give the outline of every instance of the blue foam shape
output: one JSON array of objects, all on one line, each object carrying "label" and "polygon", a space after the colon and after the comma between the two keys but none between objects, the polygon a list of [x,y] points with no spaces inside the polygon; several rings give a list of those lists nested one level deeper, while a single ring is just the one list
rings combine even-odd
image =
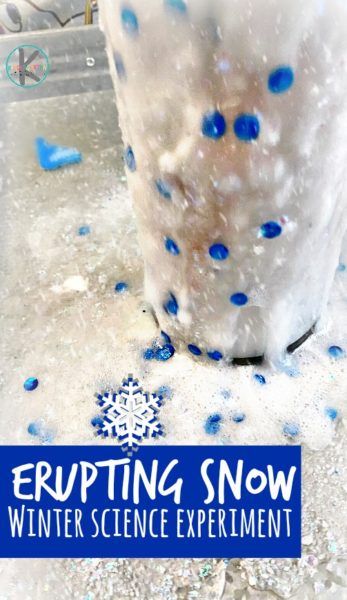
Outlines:
[{"label": "blue foam shape", "polygon": [[36,144],[36,150],[39,163],[42,168],[46,170],[53,170],[71,164],[77,164],[81,162],[82,158],[82,154],[77,149],[53,144],[50,143],[42,137],[38,137],[35,142]]}]

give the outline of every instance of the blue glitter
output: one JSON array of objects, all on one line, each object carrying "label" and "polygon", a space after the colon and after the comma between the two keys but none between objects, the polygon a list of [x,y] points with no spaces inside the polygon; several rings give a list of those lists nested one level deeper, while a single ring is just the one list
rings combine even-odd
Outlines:
[{"label": "blue glitter", "polygon": [[216,111],[207,112],[203,117],[201,129],[204,136],[217,140],[221,138],[225,133],[227,128],[226,123],[224,117],[220,112]]},{"label": "blue glitter", "polygon": [[221,395],[224,399],[230,399],[232,395],[230,391],[231,390],[224,389],[220,391]]},{"label": "blue glitter", "polygon": [[339,272],[343,272],[346,271],[346,265],[343,263],[339,263],[339,264],[337,268],[338,273]]},{"label": "blue glitter", "polygon": [[261,225],[260,230],[261,235],[266,238],[271,239],[272,239],[279,236],[282,232],[282,228],[278,223],[273,221],[269,221]]},{"label": "blue glitter", "polygon": [[236,306],[240,306],[239,307],[243,306],[248,303],[248,298],[246,294],[239,292],[230,296],[230,302]]},{"label": "blue glitter", "polygon": [[222,359],[223,358],[223,354],[220,352],[216,350],[212,351],[208,351],[207,353],[207,356],[211,359],[215,361],[218,361]]},{"label": "blue glitter", "polygon": [[27,430],[30,435],[37,436],[40,434],[41,428],[40,424],[38,423],[33,422],[29,424]]},{"label": "blue glitter", "polygon": [[122,293],[128,289],[129,287],[127,283],[123,281],[122,281],[115,283],[115,292],[120,293]]},{"label": "blue glitter", "polygon": [[36,389],[38,387],[39,383],[38,379],[34,377],[30,377],[24,382],[23,386],[26,391],[32,391]]},{"label": "blue glitter", "polygon": [[330,420],[335,421],[338,416],[338,410],[332,407],[326,407],[324,413],[325,411],[325,414]]},{"label": "blue glitter", "polygon": [[282,429],[283,434],[286,436],[291,437],[295,437],[299,435],[300,431],[300,429],[298,425],[294,423],[285,423]]},{"label": "blue glitter", "polygon": [[93,417],[90,422],[93,427],[102,427],[104,423],[103,417],[101,415],[97,415]]},{"label": "blue glitter", "polygon": [[165,238],[165,247],[168,252],[175,256],[179,255],[180,254],[180,250],[178,246],[175,241],[170,238]]},{"label": "blue glitter", "polygon": [[222,418],[220,414],[216,413],[211,415],[207,418],[207,419],[205,423],[205,432],[210,435],[214,435],[218,433],[220,429],[221,423]]},{"label": "blue glitter", "polygon": [[186,12],[187,8],[186,3],[185,4],[184,0],[165,0],[165,4],[170,8],[172,8],[182,13]]},{"label": "blue glitter", "polygon": [[240,423],[244,421],[246,417],[247,416],[243,413],[234,413],[232,416],[232,420],[236,423]]},{"label": "blue glitter", "polygon": [[345,352],[344,351],[341,347],[336,345],[333,345],[328,348],[328,352],[331,357],[335,359],[339,359],[344,357],[345,356]]},{"label": "blue glitter", "polygon": [[200,348],[193,344],[188,344],[187,349],[194,355],[199,356],[202,354],[202,350],[201,352]]},{"label": "blue glitter", "polygon": [[122,57],[118,52],[114,52],[114,61],[117,74],[120,80],[126,80],[126,71]]},{"label": "blue glitter", "polygon": [[166,361],[172,357],[174,355],[175,351],[174,347],[170,344],[166,344],[161,348],[157,349],[155,353],[155,359],[159,361]]},{"label": "blue glitter", "polygon": [[132,9],[124,7],[121,11],[121,18],[124,31],[129,34],[132,35],[136,35],[138,32],[139,26],[137,17],[135,13]]},{"label": "blue glitter", "polygon": [[90,232],[91,231],[89,226],[88,225],[84,225],[84,226],[79,227],[78,231],[78,235],[81,236],[85,236],[89,234]]},{"label": "blue glitter", "polygon": [[172,191],[171,187],[168,183],[161,179],[157,179],[155,182],[156,187],[161,196],[165,198],[166,199],[171,200],[172,196]]},{"label": "blue glitter", "polygon": [[177,315],[179,308],[176,298],[171,292],[168,299],[166,302],[163,306],[164,310],[168,313],[173,315]]},{"label": "blue glitter", "polygon": [[155,353],[153,349],[151,348],[147,348],[143,353],[143,358],[146,360],[153,360],[155,357]]},{"label": "blue glitter", "polygon": [[165,385],[163,385],[159,387],[156,393],[160,396],[164,398],[171,399],[173,394],[172,390],[169,386]]},{"label": "blue glitter", "polygon": [[266,384],[266,380],[264,376],[262,374],[256,373],[253,376],[253,377],[260,385],[264,385]]},{"label": "blue glitter", "polygon": [[294,82],[294,73],[291,67],[287,66],[280,66],[275,69],[269,74],[268,81],[268,87],[271,92],[275,94],[280,94],[288,91]]},{"label": "blue glitter", "polygon": [[259,135],[260,129],[260,124],[258,118],[254,115],[245,113],[239,115],[234,122],[234,132],[237,137],[242,141],[246,142],[250,142],[257,139]]},{"label": "blue glitter", "polygon": [[124,154],[124,159],[126,164],[128,168],[131,172],[135,172],[136,170],[136,162],[134,153],[131,147],[132,146],[128,146],[125,151]]},{"label": "blue glitter", "polygon": [[229,251],[227,247],[220,243],[218,243],[211,246],[210,245],[209,252],[210,256],[215,260],[222,261],[226,259],[229,255]]},{"label": "blue glitter", "polygon": [[171,343],[171,339],[169,335],[166,332],[162,331],[161,330],[161,335],[163,338],[165,342],[170,344]]}]

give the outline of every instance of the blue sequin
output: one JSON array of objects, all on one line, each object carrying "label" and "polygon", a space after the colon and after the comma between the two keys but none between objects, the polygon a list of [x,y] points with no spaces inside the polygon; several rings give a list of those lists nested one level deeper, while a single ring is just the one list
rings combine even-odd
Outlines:
[{"label": "blue sequin", "polygon": [[155,182],[156,187],[161,196],[165,198],[166,199],[171,200],[172,196],[172,191],[171,187],[168,183],[161,179],[157,179]]},{"label": "blue sequin", "polygon": [[239,292],[230,296],[230,302],[236,306],[243,306],[248,303],[248,298],[246,294]]},{"label": "blue sequin", "polygon": [[171,343],[171,339],[169,335],[166,332],[162,331],[161,330],[161,335],[163,338],[165,342],[170,344]]},{"label": "blue sequin", "polygon": [[282,429],[284,435],[290,437],[295,437],[299,435],[300,431],[300,429],[298,425],[294,423],[285,423]]},{"label": "blue sequin", "polygon": [[40,434],[41,428],[40,424],[38,423],[33,422],[29,424],[27,430],[30,435],[37,436]]},{"label": "blue sequin", "polygon": [[282,228],[278,223],[273,221],[269,221],[261,225],[260,230],[260,232],[262,236],[268,239],[272,239],[279,236],[282,232]]},{"label": "blue sequin", "polygon": [[84,226],[79,227],[78,231],[78,235],[81,236],[85,236],[89,234],[90,232],[91,231],[89,226],[88,225],[84,225]]},{"label": "blue sequin", "polygon": [[93,417],[90,422],[93,427],[102,427],[104,423],[103,417],[101,415],[97,415]]},{"label": "blue sequin", "polygon": [[125,32],[131,35],[137,35],[139,27],[137,17],[134,11],[130,8],[124,7],[121,11],[121,17],[123,28]]},{"label": "blue sequin", "polygon": [[120,293],[122,293],[128,289],[129,287],[127,283],[123,281],[122,281],[115,283],[115,292]]},{"label": "blue sequin", "polygon": [[223,354],[220,352],[216,350],[212,351],[207,351],[207,356],[211,359],[215,361],[219,361],[223,358]]},{"label": "blue sequin", "polygon": [[170,292],[168,300],[164,303],[163,307],[166,312],[173,315],[177,315],[179,308],[179,306],[175,296],[171,293]]},{"label": "blue sequin", "polygon": [[170,8],[172,8],[182,13],[186,12],[187,8],[186,3],[185,4],[184,0],[165,0],[165,4]]},{"label": "blue sequin", "polygon": [[131,172],[135,172],[136,170],[136,161],[134,153],[131,147],[132,146],[128,146],[125,151],[124,154],[124,159],[126,164],[128,168]]},{"label": "blue sequin", "polygon": [[175,241],[170,238],[165,238],[165,247],[168,252],[175,256],[179,255],[180,254],[180,250],[178,246]]},{"label": "blue sequin", "polygon": [[330,420],[335,421],[338,416],[338,410],[332,407],[326,407],[325,410],[325,414]]},{"label": "blue sequin", "polygon": [[210,256],[215,260],[223,261],[224,260],[229,256],[229,252],[228,248],[224,245],[220,243],[218,243],[211,246],[210,245],[209,252]]},{"label": "blue sequin", "polygon": [[202,350],[201,352],[200,348],[193,344],[188,344],[187,348],[192,354],[198,356],[202,354]]},{"label": "blue sequin", "polygon": [[23,386],[26,391],[33,391],[38,387],[39,383],[38,379],[34,377],[30,377],[24,382]]},{"label": "blue sequin", "polygon": [[155,353],[153,349],[151,348],[147,348],[143,353],[143,358],[146,360],[153,360],[155,357]]},{"label": "blue sequin", "polygon": [[235,119],[234,124],[234,132],[237,137],[242,141],[246,142],[250,142],[257,139],[259,135],[260,129],[260,124],[258,119],[255,115],[244,113],[246,114],[241,114]]},{"label": "blue sequin", "polygon": [[339,359],[344,357],[345,356],[345,352],[344,351],[341,347],[336,345],[333,345],[328,348],[328,352],[331,357],[335,359]]},{"label": "blue sequin", "polygon": [[228,399],[230,399],[232,395],[230,390],[226,389],[222,389],[224,390],[220,390],[222,391],[220,392],[222,397],[227,400]]},{"label": "blue sequin", "polygon": [[227,128],[225,118],[220,112],[216,111],[210,111],[203,116],[202,124],[201,129],[204,136],[217,140],[222,137],[225,133]]},{"label": "blue sequin", "polygon": [[256,373],[253,376],[253,377],[260,385],[264,385],[266,384],[266,380],[264,376],[262,374]]},{"label": "blue sequin", "polygon": [[232,419],[235,423],[239,423],[244,421],[246,417],[247,416],[243,413],[235,413],[232,415]]},{"label": "blue sequin", "polygon": [[126,71],[124,63],[121,55],[117,52],[115,52],[114,55],[114,61],[117,74],[118,75],[119,79],[124,81],[126,78]]},{"label": "blue sequin", "polygon": [[166,361],[172,357],[174,355],[175,351],[174,347],[170,344],[166,344],[161,348],[157,349],[155,353],[155,359],[159,361]]},{"label": "blue sequin", "polygon": [[210,435],[214,435],[218,433],[220,429],[221,425],[221,422],[222,418],[220,414],[216,413],[211,415],[207,418],[207,419],[205,423],[205,432]]},{"label": "blue sequin", "polygon": [[288,91],[294,82],[294,73],[291,67],[287,66],[280,66],[275,69],[269,74],[268,81],[268,87],[271,92],[275,94],[280,94]]}]

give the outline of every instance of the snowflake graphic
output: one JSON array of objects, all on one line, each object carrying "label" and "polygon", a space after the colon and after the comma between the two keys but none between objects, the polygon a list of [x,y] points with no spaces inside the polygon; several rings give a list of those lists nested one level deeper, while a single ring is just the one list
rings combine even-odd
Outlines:
[{"label": "snowflake graphic", "polygon": [[123,385],[117,392],[113,391],[106,391],[101,394],[97,394],[97,403],[102,409],[102,414],[99,420],[94,425],[97,429],[96,434],[105,437],[113,437],[119,440],[122,449],[128,456],[132,456],[133,452],[137,450],[139,444],[143,439],[151,437],[154,438],[163,435],[164,431],[157,417],[159,410],[163,403],[163,398],[154,393],[143,392],[136,379],[129,375],[128,378],[123,380]]}]

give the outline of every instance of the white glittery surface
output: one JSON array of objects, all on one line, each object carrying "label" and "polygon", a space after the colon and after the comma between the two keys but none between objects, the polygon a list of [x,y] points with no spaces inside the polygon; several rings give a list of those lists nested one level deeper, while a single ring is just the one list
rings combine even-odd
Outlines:
[{"label": "white glittery surface", "polygon": [[[304,444],[303,529],[303,557],[299,560],[233,560],[229,562],[210,560],[22,560],[0,561],[0,600],[20,600],[60,599],[102,600],[139,598],[143,600],[248,599],[284,598],[338,600],[347,597],[343,579],[343,516],[346,479],[343,469],[343,419],[346,390],[346,359],[332,360],[326,350],[332,343],[346,348],[346,319],[347,271],[337,271],[326,318],[319,330],[294,356],[290,364],[281,364],[276,372],[267,366],[234,368],[208,364],[178,352],[167,362],[145,361],[141,355],[159,333],[142,295],[142,265],[132,210],[124,180],[120,141],[112,93],[101,93],[36,102],[26,102],[5,107],[6,135],[3,139],[3,177],[1,233],[2,245],[1,286],[1,357],[2,417],[0,425],[0,443],[104,444],[94,437],[90,420],[97,412],[94,393],[106,387],[117,386],[129,372],[138,377],[146,388],[154,391],[164,384],[172,389],[172,398],[166,400],[160,415],[167,434],[155,444],[203,443],[208,444],[292,443],[282,433],[283,423],[295,423],[301,428],[297,441]],[[85,158],[80,165],[49,173],[40,171],[34,153],[34,138],[39,134],[56,143],[77,147]],[[213,413],[221,414],[221,430],[213,437],[204,431],[205,420]],[[23,390],[24,379],[32,376],[39,378],[39,387],[29,394]],[[333,423],[324,413],[326,407],[337,408],[340,417]],[[113,293],[116,281],[126,281],[130,288],[122,294]],[[26,429],[31,422],[40,423],[40,436],[31,436]],[[268,383],[261,387],[252,377],[255,372],[263,373]],[[231,420],[235,410],[247,416],[241,424]],[[85,224],[91,226],[89,235],[78,236],[78,229]]]}]

